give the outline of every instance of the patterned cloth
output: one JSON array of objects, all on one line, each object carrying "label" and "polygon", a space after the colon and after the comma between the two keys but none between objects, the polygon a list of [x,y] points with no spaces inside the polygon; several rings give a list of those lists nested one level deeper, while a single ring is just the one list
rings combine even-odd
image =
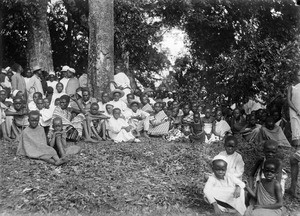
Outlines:
[{"label": "patterned cloth", "polygon": [[263,126],[264,127],[261,127],[258,137],[258,141],[261,142],[265,140],[269,140],[271,139],[277,141],[279,146],[290,147],[291,147],[290,143],[289,142],[285,136],[285,135],[282,130],[280,126],[275,125],[274,129],[273,130],[269,130],[269,129]]},{"label": "patterned cloth", "polygon": [[150,117],[150,124],[149,131],[148,131],[150,135],[158,136],[162,135],[166,135],[168,133],[169,129],[170,123],[167,116],[164,111],[161,111],[156,114],[151,116]]}]

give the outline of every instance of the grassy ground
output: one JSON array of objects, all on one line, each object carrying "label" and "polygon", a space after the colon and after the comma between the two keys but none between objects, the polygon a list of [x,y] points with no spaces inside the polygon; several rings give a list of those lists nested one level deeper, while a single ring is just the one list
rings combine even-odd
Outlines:
[{"label": "grassy ground", "polygon": [[[209,146],[186,143],[167,143],[160,139],[143,140],[140,144],[130,143],[114,144],[110,142],[102,142],[98,144],[78,143],[82,148],[81,153],[71,157],[69,163],[61,167],[55,167],[40,161],[15,156],[17,143],[8,143],[1,141],[0,150],[1,165],[0,172],[1,177],[0,192],[0,215],[124,215],[212,215],[212,208],[204,202],[202,192],[204,185],[204,172],[210,172],[210,161],[212,157],[222,150],[222,143],[217,143]],[[241,142],[240,149],[245,161],[247,174],[260,153],[259,147]],[[300,204],[286,196],[284,201],[289,215],[296,215],[300,210]]]}]

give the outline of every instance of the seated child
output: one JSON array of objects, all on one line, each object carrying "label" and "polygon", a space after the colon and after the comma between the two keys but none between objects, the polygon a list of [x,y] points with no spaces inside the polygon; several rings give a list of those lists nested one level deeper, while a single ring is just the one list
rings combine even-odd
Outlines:
[{"label": "seated child", "polygon": [[215,119],[211,116],[211,109],[208,107],[206,107],[205,110],[205,115],[201,120],[203,124],[203,130],[205,134],[205,141],[206,143],[210,143],[216,141],[217,139],[217,137],[213,134],[214,128],[214,123]]},{"label": "seated child", "polygon": [[256,116],[252,114],[251,113],[248,117],[247,125],[242,133],[243,138],[248,142],[253,142],[257,140],[257,137],[259,133],[261,126],[262,125],[257,124]]},{"label": "seated child", "polygon": [[179,108],[174,108],[171,110],[170,123],[170,130],[169,130],[167,135],[162,137],[168,141],[172,141],[179,140],[179,139],[182,135],[181,128],[182,116],[179,115]]},{"label": "seated child", "polygon": [[37,99],[36,102],[37,107],[40,114],[40,124],[44,129],[47,137],[51,123],[54,110],[55,109],[45,108],[45,100],[47,106],[49,104],[48,99]]},{"label": "seated child", "polygon": [[122,98],[124,96],[124,92],[123,91],[119,89],[115,89],[115,90],[111,92],[111,96],[113,99],[113,100],[109,102],[115,107],[113,108],[118,108],[120,109],[122,113],[126,110],[127,110],[127,104],[122,100],[119,99]]},{"label": "seated child", "polygon": [[236,151],[238,143],[237,139],[233,136],[227,136],[224,143],[225,151],[220,152],[218,155],[225,157],[227,162],[227,173],[229,173],[239,179],[242,180],[242,178],[244,171],[244,165],[245,165],[241,155],[237,152]]},{"label": "seated child", "polygon": [[246,121],[242,115],[241,116],[241,112],[240,109],[236,108],[235,108],[233,112],[233,117],[232,115],[230,126],[231,126],[231,130],[233,134],[241,134],[247,125]]},{"label": "seated child", "polygon": [[275,126],[275,121],[273,117],[272,116],[268,116],[266,120],[265,126],[262,126],[260,129],[258,136],[258,141],[261,142],[271,139],[277,141],[279,145],[280,146],[287,147],[287,148],[291,147],[291,146],[284,133],[283,132],[281,127],[276,125]]},{"label": "seated child", "polygon": [[122,111],[118,108],[114,108],[113,111],[113,117],[108,120],[107,130],[108,130],[109,137],[116,143],[132,141],[135,142],[140,142],[140,140],[135,138],[131,132],[131,127],[124,119],[120,118],[121,112]]},{"label": "seated child", "polygon": [[204,190],[204,195],[208,202],[213,205],[214,209],[216,215],[221,215],[225,212],[235,212],[237,211],[240,215],[244,215],[245,209],[246,211],[244,189],[245,185],[242,181],[229,173],[227,173],[227,163],[225,158],[219,155],[218,155],[213,159],[212,166],[213,172],[214,174],[208,178],[208,180],[205,185]]},{"label": "seated child", "polygon": [[142,130],[143,132],[143,136],[147,138],[149,138],[148,134],[149,126],[149,118],[150,114],[140,109],[139,108],[140,103],[137,101],[132,100],[129,104],[129,108],[131,109],[126,110],[124,113],[125,118],[129,125],[132,126],[132,132],[136,134],[136,137],[139,137]]},{"label": "seated child", "polygon": [[213,134],[217,136],[219,140],[223,140],[224,138],[227,134],[231,134],[231,129],[229,125],[223,118],[222,110],[221,109],[217,109],[215,115],[215,120],[213,124],[214,124],[214,129]]},{"label": "seated child", "polygon": [[49,138],[49,145],[54,148],[59,156],[59,157],[63,157],[62,158],[66,156],[65,148],[67,147],[66,140],[67,135],[65,130],[63,130],[62,121],[63,120],[59,117],[55,117],[52,121],[52,126],[53,130],[50,137]]},{"label": "seated child", "polygon": [[42,99],[42,93],[40,92],[35,92],[33,95],[33,101],[32,101],[28,103],[28,107],[29,111],[39,110],[38,109],[36,105],[37,99]]},{"label": "seated child", "polygon": [[245,216],[276,216],[274,215],[282,216],[283,197],[281,189],[280,182],[276,179],[276,175],[280,171],[281,167],[279,161],[274,158],[270,159],[267,159],[264,163],[262,168],[265,178],[257,182],[257,187],[255,193],[247,184],[246,189],[249,193],[255,200],[255,205],[250,205],[245,212]]},{"label": "seated child", "polygon": [[39,112],[37,111],[31,111],[29,114],[29,127],[25,128],[22,132],[20,136],[19,143],[17,151],[17,155],[21,155],[26,156],[30,158],[42,160],[54,165],[58,166],[63,164],[67,162],[66,158],[60,158],[55,150],[55,149],[50,146],[47,145],[46,135],[45,134],[44,129],[40,126],[39,125]]},{"label": "seated child", "polygon": [[276,176],[277,181],[281,183],[282,194],[284,194],[285,188],[285,182],[287,178],[287,174],[286,173],[282,168],[282,163],[280,159],[278,159],[278,144],[276,141],[272,140],[268,140],[264,142],[263,147],[264,157],[258,160],[255,164],[251,172],[249,179],[249,185],[252,189],[256,187],[257,183],[257,181],[259,181],[264,178],[266,177],[263,173],[262,168],[264,164],[267,159],[274,159],[278,160],[279,167],[278,172]]},{"label": "seated child", "polygon": [[95,138],[99,141],[100,140],[106,140],[106,128],[105,119],[109,119],[110,117],[107,116],[102,114],[103,113],[99,111],[99,107],[98,103],[95,102],[91,104],[90,109],[87,113],[86,117],[88,122],[88,125],[90,125],[90,129],[89,131],[91,138]]},{"label": "seated child", "polygon": [[27,109],[23,107],[24,102],[21,97],[16,96],[13,100],[13,107],[10,108],[6,113],[7,116],[12,116],[13,118],[11,128],[12,128],[13,138],[15,138],[18,140],[20,135],[24,128],[25,128],[29,125]]},{"label": "seated child", "polygon": [[205,141],[205,134],[203,130],[203,123],[202,125],[200,114],[197,112],[196,111],[193,115],[193,123],[191,123],[191,136],[190,134],[189,138],[192,143],[197,142],[201,144],[202,143]]}]

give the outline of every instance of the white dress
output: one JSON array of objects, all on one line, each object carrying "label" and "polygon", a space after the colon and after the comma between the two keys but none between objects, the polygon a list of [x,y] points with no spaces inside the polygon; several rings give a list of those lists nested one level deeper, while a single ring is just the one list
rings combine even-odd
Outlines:
[{"label": "white dress", "polygon": [[123,130],[122,127],[126,127],[130,125],[123,119],[121,118],[116,119],[113,117],[109,119],[108,120],[107,128],[110,138],[116,143],[131,141],[133,141],[135,138],[131,132],[127,132],[124,128]]}]

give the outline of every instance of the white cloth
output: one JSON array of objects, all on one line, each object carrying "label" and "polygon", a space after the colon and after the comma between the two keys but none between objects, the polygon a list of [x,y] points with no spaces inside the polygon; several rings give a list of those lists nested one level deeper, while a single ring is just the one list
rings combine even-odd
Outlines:
[{"label": "white cloth", "polygon": [[82,74],[79,78],[79,81],[80,87],[88,87],[87,74],[86,73]]},{"label": "white cloth", "polygon": [[116,119],[113,117],[108,120],[107,130],[110,137],[112,139],[117,143],[121,142],[125,142],[130,141],[135,139],[135,138],[131,132],[128,132],[124,129],[121,128],[129,126],[127,122],[123,119],[122,118]]},{"label": "white cloth", "polygon": [[[212,177],[211,175],[205,185],[204,190],[204,194],[210,204],[214,203],[217,200],[224,202],[230,205],[234,208],[242,215],[243,215],[246,210],[245,202],[245,198],[244,191],[245,185],[242,181],[237,178],[226,173],[226,174],[223,179],[218,179],[213,173]],[[233,194],[235,190],[237,184],[241,189],[241,193],[239,198],[235,198],[234,199]],[[220,206],[219,206],[222,211],[226,210]]]},{"label": "white cloth", "polygon": [[42,86],[42,84],[40,78],[36,75],[34,74],[28,81],[28,83],[26,85],[27,92],[28,90],[29,92],[32,87],[35,91],[35,92],[39,92],[42,93],[43,97],[44,96],[44,92]]},{"label": "white cloth", "polygon": [[225,152],[227,151],[223,151],[218,154],[218,155],[223,156],[226,158],[227,166],[227,173],[231,174],[232,175],[241,180],[242,180],[242,176],[244,172],[244,165],[245,165],[241,155],[239,153],[235,152],[231,155],[229,155]]},{"label": "white cloth", "polygon": [[70,78],[65,78],[65,77],[61,79],[60,82],[61,83],[63,84],[63,91],[61,92],[66,93],[66,89],[69,79]]},{"label": "white cloth", "polygon": [[9,80],[9,79],[6,75],[4,81],[4,82],[1,83],[1,86],[5,88],[10,88],[11,89],[12,88],[11,83]]},{"label": "white cloth", "polygon": [[52,96],[51,102],[50,105],[54,105],[56,99],[62,97],[60,96],[67,95],[63,92],[59,93],[54,93]]},{"label": "white cloth", "polygon": [[56,86],[58,82],[56,81],[51,82],[51,81],[48,80],[47,82],[47,86],[50,87],[54,88],[53,89],[53,93],[57,93]]},{"label": "white cloth", "polygon": [[[132,130],[135,130],[140,131],[143,129],[146,131],[150,130],[149,129],[149,120],[150,114],[140,109],[139,109],[135,112],[134,113],[132,109],[128,109],[124,112],[124,116],[127,123],[133,127]],[[139,120],[131,117],[135,117],[139,116],[143,119],[141,120]]]},{"label": "white cloth", "polygon": [[122,72],[117,73],[119,74],[114,75],[114,81],[117,85],[118,86],[122,87],[123,88],[129,88],[127,87],[131,88],[130,84],[130,80],[126,74]]},{"label": "white cloth", "polygon": [[114,108],[119,108],[120,109],[122,113],[128,109],[128,108],[125,102],[121,100],[117,101],[113,101],[115,100],[108,102],[114,106]]},{"label": "white cloth", "polygon": [[221,121],[216,121],[215,124],[215,129],[216,135],[222,138],[224,137],[226,133],[231,131],[231,128],[228,123],[224,120],[219,120]]},{"label": "white cloth", "polygon": [[28,103],[28,107],[29,111],[33,111],[38,110],[38,109],[35,102],[33,101],[32,101]]},{"label": "white cloth", "polygon": [[101,101],[99,102],[98,103],[99,107],[99,111],[103,111],[106,112],[106,107],[107,103],[103,104],[103,102]]},{"label": "white cloth", "polygon": [[40,122],[39,122],[42,127],[50,126],[51,125],[54,109],[54,107],[52,107],[48,109],[43,108],[42,110],[39,110],[41,116],[40,117]]}]

